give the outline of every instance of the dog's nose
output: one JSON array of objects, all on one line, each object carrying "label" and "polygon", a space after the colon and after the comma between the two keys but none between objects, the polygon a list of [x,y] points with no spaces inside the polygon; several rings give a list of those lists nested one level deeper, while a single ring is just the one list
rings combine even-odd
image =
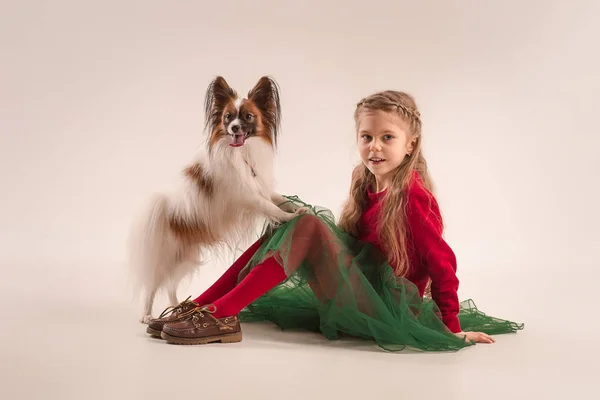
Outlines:
[{"label": "dog's nose", "polygon": [[233,125],[231,128],[231,129],[233,133],[237,133],[239,131],[240,127],[240,125]]}]

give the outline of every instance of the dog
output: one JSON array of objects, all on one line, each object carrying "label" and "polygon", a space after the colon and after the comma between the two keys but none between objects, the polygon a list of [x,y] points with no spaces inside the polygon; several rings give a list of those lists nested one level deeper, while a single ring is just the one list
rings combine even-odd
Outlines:
[{"label": "dog", "polygon": [[159,290],[166,289],[171,307],[179,304],[176,293],[178,285],[183,278],[196,271],[205,259],[204,252],[216,246],[225,245],[230,247],[232,243],[247,238],[255,223],[262,220],[277,226],[307,212],[306,208],[296,206],[274,190],[274,157],[280,131],[281,113],[279,86],[270,76],[261,77],[245,98],[239,97],[222,76],[218,76],[208,86],[204,103],[205,127],[208,131],[207,150],[203,156],[196,155],[193,161],[183,169],[182,186],[176,194],[154,194],[148,207],[133,227],[129,242],[130,260],[140,290],[144,297],[143,313],[140,322],[147,323],[151,320],[154,301]]}]

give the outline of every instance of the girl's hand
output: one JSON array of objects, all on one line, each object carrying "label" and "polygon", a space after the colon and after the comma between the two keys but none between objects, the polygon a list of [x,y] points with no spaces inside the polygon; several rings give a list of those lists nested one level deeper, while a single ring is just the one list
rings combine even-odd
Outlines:
[{"label": "girl's hand", "polygon": [[495,340],[490,336],[484,333],[480,332],[458,332],[460,333],[456,333],[456,336],[462,337],[466,337],[467,341],[477,343],[495,343]]}]

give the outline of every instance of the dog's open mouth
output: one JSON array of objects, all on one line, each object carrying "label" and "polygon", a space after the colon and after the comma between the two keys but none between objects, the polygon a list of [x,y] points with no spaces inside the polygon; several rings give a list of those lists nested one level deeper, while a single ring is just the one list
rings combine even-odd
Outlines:
[{"label": "dog's open mouth", "polygon": [[238,147],[243,146],[245,141],[246,135],[242,134],[234,134],[236,135],[232,135],[232,141],[230,144],[230,146],[234,147]]},{"label": "dog's open mouth", "polygon": [[244,145],[245,144],[245,140],[250,136],[251,132],[246,133],[234,134],[232,135],[232,141],[229,146],[236,147],[240,147]]}]

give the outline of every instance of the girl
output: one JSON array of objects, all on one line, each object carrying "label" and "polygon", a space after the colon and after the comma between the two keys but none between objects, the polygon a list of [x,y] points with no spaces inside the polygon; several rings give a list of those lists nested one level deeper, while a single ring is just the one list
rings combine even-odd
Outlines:
[{"label": "girl", "polygon": [[365,98],[358,103],[355,111],[356,141],[362,162],[353,172],[350,193],[337,226],[330,211],[308,206],[296,198],[287,197],[293,204],[310,207],[311,212],[267,232],[255,243],[206,291],[194,300],[186,300],[176,307],[171,307],[149,323],[148,332],[175,344],[203,344],[213,342],[236,342],[242,339],[240,321],[270,320],[283,329],[300,328],[320,332],[329,339],[337,339],[343,334],[375,341],[380,347],[390,350],[401,350],[407,346],[423,350],[456,350],[475,343],[494,343],[489,334],[512,332],[522,329],[523,325],[487,316],[478,310],[470,300],[459,304],[457,294],[456,257],[442,237],[443,224],[421,148],[421,117],[412,97],[404,92],[383,91]]}]

